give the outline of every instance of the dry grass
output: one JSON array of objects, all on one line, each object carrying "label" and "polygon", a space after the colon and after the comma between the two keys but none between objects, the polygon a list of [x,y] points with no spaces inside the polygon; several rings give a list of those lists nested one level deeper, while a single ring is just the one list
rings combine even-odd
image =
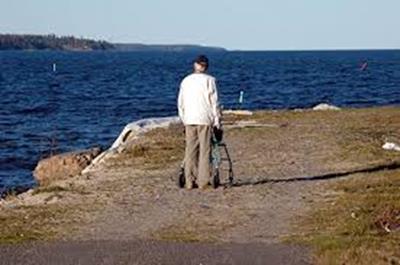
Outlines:
[{"label": "dry grass", "polygon": [[128,148],[123,152],[121,156],[111,162],[112,166],[124,166],[128,165],[137,168],[145,169],[149,170],[154,169],[159,169],[176,162],[182,159],[184,151],[184,131],[183,126],[173,125],[167,128],[161,128],[155,129],[147,133],[143,137],[136,141]]},{"label": "dry grass", "polygon": [[[400,170],[356,175],[348,180],[342,180],[338,183],[333,185],[332,189],[339,194],[334,198],[324,200],[312,214],[304,219],[303,225],[307,231],[300,241],[305,242],[315,247],[319,264],[400,264],[400,216],[388,216],[388,213],[397,213],[400,209]],[[387,222],[392,222],[393,227],[399,226],[397,230],[388,233],[381,224]]]},{"label": "dry grass", "polygon": [[[86,187],[71,185],[67,187],[55,185],[35,188],[31,194],[32,198],[39,197],[38,204],[30,204],[26,205],[20,204],[20,199],[14,196],[7,197],[8,206],[0,208],[0,244],[14,244],[29,241],[59,239],[65,237],[69,237],[81,225],[86,222],[86,216],[102,207],[100,202],[93,203],[85,196],[91,194]],[[87,199],[76,202],[64,203],[66,196],[72,195]],[[43,203],[39,203],[40,199]]]},{"label": "dry grass", "polygon": [[56,235],[60,236],[60,234],[67,234],[73,229],[69,225],[74,218],[78,216],[79,207],[74,208],[65,206],[53,205],[46,205],[42,206],[22,206],[12,209],[3,209],[0,213],[0,244],[12,244],[35,240],[49,240],[54,239]]},{"label": "dry grass", "polygon": [[37,187],[32,193],[32,195],[34,195],[42,193],[57,193],[70,191],[71,190],[65,187],[57,186],[44,186],[42,187]]},{"label": "dry grass", "polygon": [[[299,231],[306,231],[300,236],[296,236],[294,241],[311,244],[316,250],[318,264],[400,264],[400,230],[390,233],[386,232],[379,223],[385,218],[392,222],[400,222],[400,216],[394,216],[400,209],[400,170],[394,170],[350,175],[343,179],[334,181],[326,187],[328,196],[314,205],[312,210],[299,227]],[[325,124],[330,125],[323,130],[331,130],[336,136],[336,141],[339,147],[335,157],[331,157],[327,163],[334,163],[337,169],[344,168],[367,168],[371,166],[399,162],[400,158],[398,153],[382,150],[382,144],[386,141],[392,141],[400,143],[400,116],[397,108],[381,108],[379,109],[359,109],[328,113],[318,112],[306,115],[311,115],[314,122],[320,122],[322,117],[325,116]]]},{"label": "dry grass", "polygon": [[32,195],[35,195],[43,193],[48,193],[61,194],[64,192],[69,192],[78,194],[83,195],[88,195],[92,193],[89,191],[88,191],[87,187],[77,186],[71,185],[67,187],[55,185],[51,185],[49,186],[40,186],[34,189],[32,193]]},{"label": "dry grass", "polygon": [[194,229],[190,227],[185,228],[172,226],[158,231],[153,234],[152,236],[154,239],[163,241],[182,242],[190,243],[193,242],[214,242],[214,238],[212,240],[208,234],[200,234]]}]

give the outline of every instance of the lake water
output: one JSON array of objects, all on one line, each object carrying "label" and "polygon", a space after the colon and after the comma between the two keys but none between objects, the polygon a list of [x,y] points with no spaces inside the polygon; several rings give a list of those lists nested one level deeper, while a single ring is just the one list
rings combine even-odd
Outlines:
[{"label": "lake water", "polygon": [[[127,123],[142,118],[176,115],[176,97],[181,79],[191,71],[191,63],[195,55],[179,53],[101,52],[52,52],[2,51],[0,58],[0,191],[10,187],[33,186],[34,182],[31,173],[39,159],[50,154],[90,147],[97,145],[108,147]],[[217,77],[221,103],[227,108],[238,108],[239,91],[244,90],[244,103],[242,107],[248,109],[278,109],[309,108],[319,103],[324,102],[344,107],[364,107],[400,104],[400,51],[345,51],[315,52],[233,52],[210,54],[211,63],[210,72]],[[53,72],[53,63],[56,63],[57,72]]]}]

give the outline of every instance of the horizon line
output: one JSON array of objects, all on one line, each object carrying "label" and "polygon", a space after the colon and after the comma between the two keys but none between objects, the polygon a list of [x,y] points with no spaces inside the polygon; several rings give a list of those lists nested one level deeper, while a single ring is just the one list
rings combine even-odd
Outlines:
[{"label": "horizon line", "polygon": [[223,49],[227,52],[320,52],[343,51],[396,51],[400,50],[400,47],[363,47],[357,48],[353,47],[349,48],[340,47],[336,48],[278,48],[258,49],[228,48],[222,46],[210,44],[188,43],[154,43],[138,42],[134,41],[130,42],[122,41],[115,41],[105,40],[108,38],[101,38],[85,36],[78,36],[75,34],[67,35],[69,34],[44,33],[18,33],[0,32],[0,35],[22,35],[45,36],[54,35],[58,37],[70,37],[90,39],[92,40],[109,42],[111,44],[133,45],[162,46],[194,46],[208,48],[218,48]]}]

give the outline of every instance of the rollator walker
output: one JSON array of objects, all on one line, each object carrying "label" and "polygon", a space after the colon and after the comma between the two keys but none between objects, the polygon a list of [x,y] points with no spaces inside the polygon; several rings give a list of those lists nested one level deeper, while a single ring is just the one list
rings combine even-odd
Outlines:
[{"label": "rollator walker", "polygon": [[[211,151],[210,163],[212,164],[212,168],[210,184],[215,189],[221,186],[221,182],[220,171],[221,171],[223,162],[226,162],[228,166],[228,181],[227,186],[232,186],[234,181],[233,166],[231,158],[226,144],[223,140],[223,130],[221,129],[213,128],[211,143],[212,146]],[[181,165],[177,183],[180,188],[185,188],[185,179],[184,164],[184,160]],[[221,150],[224,155],[225,156],[221,156]]]}]

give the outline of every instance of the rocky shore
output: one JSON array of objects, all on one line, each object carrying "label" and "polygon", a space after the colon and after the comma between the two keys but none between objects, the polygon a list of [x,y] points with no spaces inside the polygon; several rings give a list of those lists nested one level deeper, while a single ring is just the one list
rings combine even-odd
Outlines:
[{"label": "rocky shore", "polygon": [[[0,243],[7,245],[13,243],[35,242],[35,248],[42,248],[43,241],[71,243],[72,248],[81,242],[94,241],[100,249],[114,241],[179,242],[189,247],[194,243],[216,246],[222,244],[244,244],[250,250],[242,255],[251,255],[252,245],[256,251],[278,248],[280,257],[289,256],[293,262],[284,264],[307,264],[315,259],[324,264],[324,254],[319,249],[314,237],[318,222],[312,228],[303,223],[319,209],[328,209],[326,205],[335,202],[338,208],[342,193],[331,187],[346,181],[356,181],[388,173],[390,181],[397,186],[400,164],[398,151],[381,148],[387,142],[399,143],[400,135],[400,109],[395,107],[363,109],[340,109],[329,106],[320,106],[315,110],[236,112],[226,112],[224,116],[225,139],[234,163],[235,182],[233,188],[222,187],[216,190],[188,191],[179,189],[175,184],[184,149],[183,128],[176,117],[140,121],[127,125],[110,149],[101,152],[95,149],[56,156],[40,162],[34,174],[42,185],[26,193],[8,197],[0,202]],[[387,244],[386,257],[396,257],[396,252],[390,252]],[[394,232],[390,235],[395,243],[398,235]],[[228,182],[223,167],[223,184]],[[370,212],[373,219],[381,213]],[[4,248],[0,248],[0,257],[6,253]],[[7,247],[7,252],[19,249]],[[219,264],[233,264],[222,260]],[[349,217],[354,209],[350,207]],[[321,234],[325,228],[318,228]]]}]

